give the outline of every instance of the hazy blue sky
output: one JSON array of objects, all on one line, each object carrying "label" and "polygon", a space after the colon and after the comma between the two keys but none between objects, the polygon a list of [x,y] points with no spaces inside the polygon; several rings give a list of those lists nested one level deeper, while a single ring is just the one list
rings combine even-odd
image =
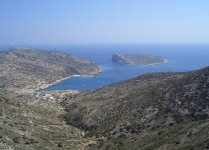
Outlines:
[{"label": "hazy blue sky", "polygon": [[147,42],[151,43],[162,42],[209,42],[209,0],[0,0],[0,45],[6,45],[29,44],[57,44],[102,43],[142,43]]}]

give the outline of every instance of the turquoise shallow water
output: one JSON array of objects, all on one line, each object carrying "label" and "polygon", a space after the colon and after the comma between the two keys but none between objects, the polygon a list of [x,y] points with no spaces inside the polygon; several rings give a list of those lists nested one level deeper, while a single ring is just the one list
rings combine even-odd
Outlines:
[{"label": "turquoise shallow water", "polygon": [[[137,45],[93,45],[57,47],[64,51],[93,61],[100,65],[102,69],[101,73],[94,77],[74,77],[63,81],[57,84],[42,90],[42,91],[57,90],[61,90],[74,89],[84,91],[102,87],[108,85],[138,76],[147,73],[154,72],[187,71],[198,69],[209,66],[209,45],[205,44],[178,44],[152,45],[146,44],[142,45]],[[111,56],[113,53],[132,54],[136,53],[140,53],[154,55],[162,57],[168,60],[168,64],[162,64],[150,66],[136,66],[122,65],[116,64],[111,61]]]},{"label": "turquoise shallow water", "polygon": [[[74,77],[63,81],[57,84],[42,90],[42,91],[59,90],[74,89],[84,91],[102,87],[108,85],[138,76],[147,73],[154,72],[187,71],[199,69],[204,67],[209,66],[209,44],[130,44],[106,45],[78,45],[62,46],[58,45],[48,46],[24,46],[27,47],[31,47],[49,50],[53,49],[60,50],[76,55],[80,57],[88,59],[95,62],[100,65],[102,69],[101,73],[94,77]],[[116,64],[111,61],[111,57],[113,53],[128,54],[135,54],[140,53],[159,56],[167,59],[169,63],[164,64],[142,67],[144,66],[136,66],[122,65]]]}]

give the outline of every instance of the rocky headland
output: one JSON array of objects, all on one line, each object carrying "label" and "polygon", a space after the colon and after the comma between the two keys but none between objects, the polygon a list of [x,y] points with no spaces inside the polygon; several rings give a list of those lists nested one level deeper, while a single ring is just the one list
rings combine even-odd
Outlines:
[{"label": "rocky headland", "polygon": [[21,92],[32,91],[39,88],[44,88],[51,85],[70,77],[74,75],[81,75],[90,76],[95,75],[99,73],[100,69],[98,65],[90,61],[82,59],[78,57],[65,53],[58,51],[44,51],[36,49],[26,48],[13,48],[8,51],[0,53],[0,73],[1,71],[0,78],[0,89],[12,91],[17,91]]}]

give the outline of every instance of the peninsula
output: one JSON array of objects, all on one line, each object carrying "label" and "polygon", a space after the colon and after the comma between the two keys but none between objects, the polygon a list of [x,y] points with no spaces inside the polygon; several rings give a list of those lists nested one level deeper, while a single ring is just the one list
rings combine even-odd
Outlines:
[{"label": "peninsula", "polygon": [[113,54],[112,56],[112,60],[113,62],[121,64],[136,65],[144,66],[149,65],[160,64],[168,62],[166,61],[168,60],[159,57],[150,55],[140,54],[125,55]]},{"label": "peninsula", "polygon": [[37,49],[25,48],[13,48],[8,51],[0,53],[0,73],[1,71],[0,80],[0,88],[9,91],[32,91],[39,88],[44,88],[57,82],[75,75],[83,75],[90,76],[95,75],[99,73],[100,69],[98,65],[90,61],[86,60],[80,58],[63,52],[57,51],[45,51]]}]

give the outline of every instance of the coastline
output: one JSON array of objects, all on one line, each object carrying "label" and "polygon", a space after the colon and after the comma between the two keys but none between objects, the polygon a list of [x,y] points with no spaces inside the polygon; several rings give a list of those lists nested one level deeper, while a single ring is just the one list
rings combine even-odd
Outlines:
[{"label": "coastline", "polygon": [[42,85],[34,89],[34,92],[38,92],[37,91],[45,89],[49,87],[57,84],[65,80],[75,77],[93,77],[97,75],[102,72],[102,70],[100,66],[99,67],[99,72],[98,70],[97,74],[89,75],[73,75],[60,79],[57,80],[51,83],[42,84]]},{"label": "coastline", "polygon": [[51,83],[46,84],[48,83],[46,83],[41,85],[34,89],[34,92],[41,90],[42,90],[49,87],[57,84],[65,80],[72,78],[74,76],[81,76],[79,75],[71,75],[73,76],[64,77],[66,78],[59,79]]},{"label": "coastline", "polygon": [[[32,89],[27,89],[27,88],[19,90],[11,90],[14,91],[19,94],[22,93],[30,93],[45,92],[43,91],[39,91],[45,89],[49,87],[57,84],[65,80],[75,77],[80,77],[84,76],[88,77],[92,77],[95,75],[72,75],[61,79],[59,79],[51,83],[43,83],[39,83],[36,88]],[[71,90],[73,91],[75,90],[69,89],[71,92]],[[40,86],[38,85],[40,84]]]},{"label": "coastline", "polygon": [[[40,83],[40,87],[38,83],[37,88],[34,89],[33,92],[42,92],[39,90],[42,90],[57,84],[65,80],[67,80],[74,77],[87,77],[89,78],[97,76],[97,75],[103,71],[101,67],[102,66],[99,66],[99,70],[98,70],[97,74],[87,75],[83,74],[85,75],[78,75],[80,74],[76,75],[72,75],[61,79],[59,79],[51,83]],[[155,63],[144,65],[139,65],[138,66],[147,67],[155,65],[165,64],[169,62],[167,59],[163,59],[163,62]],[[127,64],[132,66],[133,66],[133,64]],[[73,89],[68,89],[71,90]],[[136,66],[138,65],[135,65]]]}]

